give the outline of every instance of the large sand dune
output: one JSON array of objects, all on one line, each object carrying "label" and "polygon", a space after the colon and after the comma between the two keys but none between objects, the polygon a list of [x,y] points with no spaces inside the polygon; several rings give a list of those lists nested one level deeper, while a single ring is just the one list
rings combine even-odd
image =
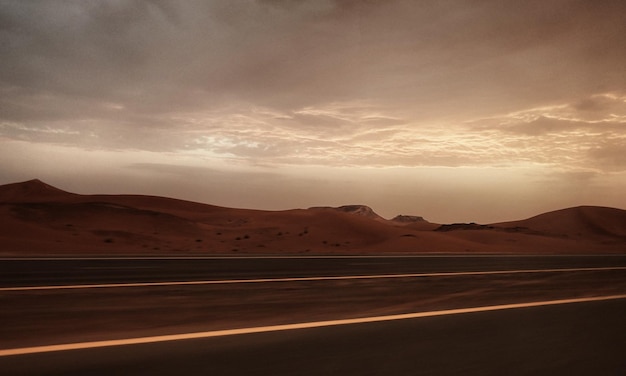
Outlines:
[{"label": "large sand dune", "polygon": [[198,254],[332,254],[458,252],[513,253],[626,253],[626,210],[589,206],[565,209],[536,216],[525,220],[487,225],[465,224],[442,225],[431,223],[418,216],[399,216],[391,220],[384,219],[367,206],[349,205],[337,208],[323,207],[282,211],[264,211],[227,208],[169,198],[135,195],[82,195],[66,192],[36,180],[0,186],[1,255],[67,254],[104,254],[108,255],[167,254],[181,255]]}]

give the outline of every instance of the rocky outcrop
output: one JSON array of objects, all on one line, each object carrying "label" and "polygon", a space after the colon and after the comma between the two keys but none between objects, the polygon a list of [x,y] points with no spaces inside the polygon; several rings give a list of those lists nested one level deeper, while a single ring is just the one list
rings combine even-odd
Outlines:
[{"label": "rocky outcrop", "polygon": [[404,215],[399,215],[391,219],[391,221],[404,224],[417,223],[427,222],[424,218],[420,216]]},{"label": "rocky outcrop", "polygon": [[376,213],[373,209],[368,206],[364,205],[344,205],[346,206],[334,207],[314,207],[309,209],[328,209],[342,212],[354,215],[356,215],[372,219],[386,221],[385,219]]}]

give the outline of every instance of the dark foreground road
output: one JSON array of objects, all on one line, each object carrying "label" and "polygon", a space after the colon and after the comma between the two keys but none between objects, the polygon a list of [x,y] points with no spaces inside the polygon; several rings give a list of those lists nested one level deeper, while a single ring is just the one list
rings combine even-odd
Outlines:
[{"label": "dark foreground road", "polygon": [[206,339],[16,356],[0,358],[0,370],[7,375],[273,375],[555,375],[623,375],[626,371],[625,345],[626,341],[626,326],[624,319],[626,299],[611,301],[582,303],[374,323]]},{"label": "dark foreground road", "polygon": [[[552,300],[626,295],[626,256],[483,256],[433,256],[427,257],[263,258],[241,259],[132,259],[0,260],[0,352],[26,347],[145,337],[329,320],[347,319]],[[626,340],[626,299],[615,300],[576,303],[383,322],[239,335],[224,337],[29,354],[0,356],[0,375],[138,375],[201,374],[224,375],[408,375],[431,374],[587,374],[626,375],[624,351]],[[208,284],[149,284],[169,281],[222,281]],[[311,277],[372,276],[355,279],[301,279]],[[296,278],[292,280],[243,282],[232,280],[271,279]],[[376,278],[399,273],[436,274]],[[148,281],[146,285],[115,285]],[[57,286],[78,284],[77,288],[61,288]],[[107,287],[89,287],[84,284],[103,284]]]}]

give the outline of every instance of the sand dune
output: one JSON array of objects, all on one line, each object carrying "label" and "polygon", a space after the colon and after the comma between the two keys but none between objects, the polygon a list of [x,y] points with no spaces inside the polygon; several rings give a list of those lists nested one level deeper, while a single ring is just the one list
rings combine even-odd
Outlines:
[{"label": "sand dune", "polygon": [[0,186],[0,202],[6,203],[19,202],[45,202],[63,200],[69,199],[78,195],[73,194],[62,190],[47,184],[37,179],[36,179],[25,182],[8,184]]},{"label": "sand dune", "polygon": [[0,238],[3,255],[46,254],[319,254],[404,253],[439,252],[582,253],[596,252],[611,253],[626,253],[626,210],[598,207],[576,207],[539,215],[525,220],[487,225],[465,224],[443,225],[431,223],[418,216],[400,216],[387,221],[365,205],[349,205],[337,208],[323,207],[282,211],[265,211],[228,208],[168,198],[137,195],[82,195],[66,192],[36,180],[0,186]]},{"label": "sand dune", "polygon": [[525,220],[495,224],[499,227],[517,227],[526,228],[532,231],[560,236],[571,237],[594,237],[598,238],[605,237],[611,237],[622,238],[626,237],[626,210],[604,207],[581,206],[577,207],[564,209],[542,214]]}]

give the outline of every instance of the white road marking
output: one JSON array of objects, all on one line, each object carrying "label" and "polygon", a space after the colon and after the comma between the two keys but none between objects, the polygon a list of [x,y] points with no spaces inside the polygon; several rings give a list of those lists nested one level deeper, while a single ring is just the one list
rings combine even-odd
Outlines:
[{"label": "white road marking", "polygon": [[622,258],[626,256],[622,254],[509,254],[458,254],[442,252],[433,252],[422,254],[407,254],[369,255],[365,254],[361,255],[270,255],[248,256],[229,255],[203,256],[124,256],[120,257],[100,256],[87,257],[65,256],[62,255],[53,257],[46,256],[38,257],[0,257],[0,261],[4,260],[9,261],[88,261],[97,260],[101,261],[132,260],[233,260],[278,259],[374,259],[423,258],[558,258],[579,257],[586,258],[609,257]]},{"label": "white road marking", "polygon": [[525,308],[566,304],[625,299],[626,295],[613,295],[607,296],[567,299],[509,304],[433,311],[370,317],[321,321],[257,327],[211,331],[168,335],[88,342],[63,344],[18,348],[0,350],[0,357],[7,356],[75,350],[140,344],[217,337],[258,333],[314,328],[388,321],[460,314]]},{"label": "white road marking", "polygon": [[198,285],[253,283],[288,282],[315,281],[347,280],[366,279],[418,278],[421,277],[447,277],[481,275],[515,274],[530,273],[551,273],[566,272],[599,271],[626,270],[626,267],[600,267],[596,268],[568,268],[546,269],[512,270],[490,271],[452,272],[420,273],[398,274],[366,275],[342,276],[295,277],[285,278],[238,279],[230,280],[175,281],[157,282],[121,283],[97,284],[69,285],[33,286],[7,287],[0,288],[0,292],[17,291],[55,290],[72,289],[107,288],[146,287],[165,286]]},{"label": "white road marking", "polygon": [[[300,259],[374,259],[387,258],[391,259],[404,258],[469,258],[492,257],[543,257],[546,255],[489,254],[473,254],[469,255],[463,254],[429,253],[431,254],[407,255],[398,254],[393,255],[270,255],[248,256],[238,256],[234,255],[230,256],[145,256],[135,257],[131,256],[113,257],[75,257],[69,256],[47,257],[6,257],[0,258],[0,260],[13,261],[91,261],[95,260],[99,261],[158,260],[245,260],[256,260],[261,259],[265,260]],[[551,257],[558,257],[561,255],[548,255]],[[592,255],[589,257],[596,257],[596,255]]]}]

